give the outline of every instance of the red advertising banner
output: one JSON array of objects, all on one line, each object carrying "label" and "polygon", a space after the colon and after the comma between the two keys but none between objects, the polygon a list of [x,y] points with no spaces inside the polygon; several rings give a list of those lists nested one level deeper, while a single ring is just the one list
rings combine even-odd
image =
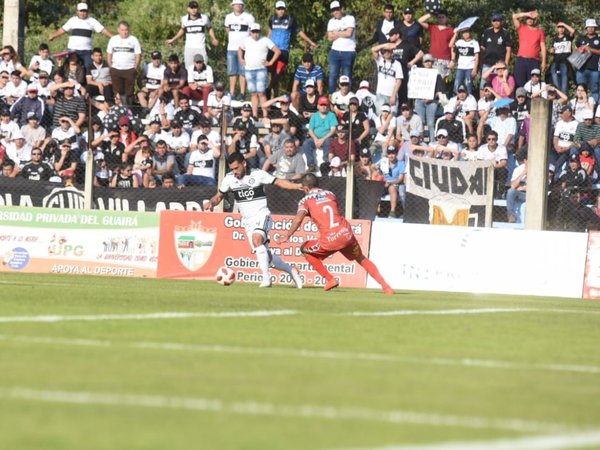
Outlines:
[{"label": "red advertising banner", "polygon": [[[160,234],[157,276],[163,278],[187,278],[212,279],[220,266],[227,266],[236,271],[236,282],[260,283],[261,273],[256,260],[250,249],[240,215],[204,212],[162,211],[160,215]],[[272,252],[280,256],[287,262],[295,265],[303,278],[305,286],[324,286],[324,281],[311,267],[300,253],[300,246],[304,241],[315,238],[319,235],[312,221],[305,221],[289,242],[281,245],[275,243],[274,238],[291,227],[292,216],[274,215],[270,247]],[[357,263],[346,260],[341,254],[336,254],[324,261],[328,270],[338,278],[342,287],[366,287],[366,271]],[[352,227],[364,253],[368,255],[371,222],[364,220],[351,220]],[[272,269],[273,284],[293,284],[291,278],[288,274]]]},{"label": "red advertising banner", "polygon": [[600,299],[600,232],[596,231],[590,231],[588,235],[588,242],[583,289],[583,297],[587,299]]}]

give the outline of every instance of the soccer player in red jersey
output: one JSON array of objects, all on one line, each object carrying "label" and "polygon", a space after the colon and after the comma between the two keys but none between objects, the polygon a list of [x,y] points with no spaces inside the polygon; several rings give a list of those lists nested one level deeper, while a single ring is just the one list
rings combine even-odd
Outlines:
[{"label": "soccer player in red jersey", "polygon": [[302,186],[306,195],[300,200],[297,213],[286,236],[280,237],[278,242],[287,242],[299,227],[306,216],[310,217],[319,230],[319,239],[311,240],[304,242],[301,247],[301,251],[306,259],[320,275],[326,279],[324,290],[329,291],[340,284],[326,268],[322,261],[329,256],[339,251],[349,260],[355,260],[366,270],[369,275],[381,285],[385,293],[389,295],[394,294],[393,290],[386,282],[373,262],[365,257],[352,231],[350,223],[340,214],[336,196],[331,192],[318,187],[318,179],[313,173],[306,173],[302,179]]}]

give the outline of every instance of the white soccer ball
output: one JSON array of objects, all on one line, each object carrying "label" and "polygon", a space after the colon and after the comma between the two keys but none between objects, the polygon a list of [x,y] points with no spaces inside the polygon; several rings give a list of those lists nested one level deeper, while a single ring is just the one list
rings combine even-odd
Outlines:
[{"label": "white soccer ball", "polygon": [[216,282],[224,286],[228,286],[232,284],[235,280],[235,271],[230,268],[226,266],[221,266],[218,270],[215,276]]}]

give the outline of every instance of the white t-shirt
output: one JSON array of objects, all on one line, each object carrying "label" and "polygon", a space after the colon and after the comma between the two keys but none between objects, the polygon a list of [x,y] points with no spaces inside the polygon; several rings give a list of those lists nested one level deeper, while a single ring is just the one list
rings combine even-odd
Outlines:
[{"label": "white t-shirt", "polygon": [[189,164],[193,166],[192,175],[196,175],[203,176],[215,179],[215,167],[216,169],[215,159],[213,154],[213,150],[209,147],[206,152],[201,152],[200,150],[196,150],[190,153]]},{"label": "white t-shirt", "polygon": [[227,173],[222,182],[219,191],[224,194],[231,191],[233,193],[241,214],[245,218],[250,218],[256,215],[261,215],[270,214],[267,204],[267,198],[264,189],[264,185],[274,184],[276,178],[263,170],[253,169],[241,179],[236,178],[232,172]]},{"label": "white t-shirt", "polygon": [[462,118],[472,111],[477,111],[478,106],[477,101],[473,95],[469,95],[462,101],[459,100],[457,96],[451,98],[448,102],[448,106],[452,107],[456,112],[457,106],[460,101],[459,109],[457,113],[457,117]]},{"label": "white t-shirt", "polygon": [[182,16],[181,21],[181,27],[185,32],[185,48],[193,48],[204,49],[206,44],[206,33],[212,26],[211,22],[208,16],[201,13],[198,18],[194,19],[187,15]]},{"label": "white t-shirt", "polygon": [[267,57],[268,51],[274,47],[275,45],[271,39],[263,36],[256,40],[251,37],[248,37],[243,40],[240,46],[245,52],[244,58],[246,63],[245,68],[247,70],[265,69],[264,63]]},{"label": "white t-shirt", "polygon": [[207,134],[202,132],[202,130],[195,130],[192,134],[190,141],[190,148],[196,148],[199,136],[205,134],[208,139],[210,143],[217,147],[221,147],[221,134],[213,130],[212,130]]},{"label": "white t-shirt", "polygon": [[339,38],[333,41],[330,49],[339,51],[352,52],[356,51],[356,27],[355,18],[350,15],[343,15],[340,19],[332,18],[328,21],[327,32],[334,31],[343,31],[349,28],[353,29],[352,35],[348,38]]},{"label": "white t-shirt", "polygon": [[228,37],[228,42],[227,51],[237,51],[244,39],[249,36],[249,26],[256,21],[253,16],[246,12],[242,12],[239,16],[234,13],[229,13],[225,18],[224,24],[225,28],[229,30]]},{"label": "white t-shirt", "polygon": [[344,111],[348,111],[349,102],[350,98],[354,97],[356,95],[351,91],[349,91],[348,94],[344,95],[339,90],[334,92],[331,96],[331,104]]},{"label": "white t-shirt", "polygon": [[[48,59],[43,59],[38,55],[34,55],[31,60],[29,65],[29,69],[33,69],[32,68],[36,62],[40,64],[38,68],[40,71],[44,71],[48,74],[51,74],[53,70],[54,64],[52,60]],[[32,80],[38,78],[38,73],[33,73]]]},{"label": "white t-shirt", "polygon": [[[396,120],[392,117],[391,121],[390,119],[385,135],[378,130],[374,140],[374,142],[384,143],[388,138],[390,136],[394,137],[394,133],[396,125]],[[381,118],[377,116],[374,119],[375,129],[376,127],[377,131],[382,124]]]},{"label": "white t-shirt", "polygon": [[378,58],[376,63],[378,76],[376,93],[382,95],[391,96],[397,79],[404,79],[403,75],[402,67],[399,61],[393,60],[385,60],[381,54]]},{"label": "white t-shirt", "polygon": [[131,35],[126,38],[122,38],[118,35],[115,35],[110,38],[107,48],[107,53],[112,54],[112,68],[120,70],[127,70],[135,68],[135,63],[136,55],[141,54],[141,47],[137,38]]},{"label": "white t-shirt", "polygon": [[150,91],[152,91],[160,88],[160,86],[164,77],[164,73],[166,69],[165,65],[161,63],[157,68],[151,63],[147,63],[144,67],[144,72],[146,79],[146,88]]},{"label": "white t-shirt", "polygon": [[576,120],[571,120],[570,122],[566,122],[563,120],[559,120],[555,126],[554,137],[558,137],[558,145],[561,147],[570,147],[573,145],[576,131],[579,122]]},{"label": "white t-shirt", "polygon": [[477,160],[493,160],[497,163],[503,160],[507,160],[508,158],[507,151],[506,147],[502,145],[498,145],[495,151],[490,151],[487,144],[482,144],[479,148],[477,152]]},{"label": "white t-shirt", "polygon": [[190,148],[190,135],[186,132],[182,132],[179,137],[172,134],[169,135],[166,141],[169,146],[172,150],[178,152],[181,148]]},{"label": "white t-shirt", "polygon": [[[529,81],[527,81],[523,87],[527,92],[531,95],[545,88],[546,87],[546,83],[542,81],[541,81],[535,85],[532,84],[530,79]],[[547,99],[547,91],[543,91],[541,95],[542,98]]]},{"label": "white t-shirt", "polygon": [[101,33],[104,29],[104,26],[99,23],[96,19],[89,17],[82,19],[76,16],[72,16],[61,28],[66,32],[70,32],[71,34],[68,41],[67,48],[71,50],[92,50],[92,36],[93,32]]},{"label": "white t-shirt", "polygon": [[455,49],[458,55],[457,65],[457,69],[473,69],[475,66],[475,55],[480,52],[480,47],[478,41],[471,39],[470,41],[466,41],[462,39],[458,39],[455,43]]},{"label": "white t-shirt", "polygon": [[205,64],[205,70],[201,71],[195,71],[195,64],[191,64],[193,65],[188,66],[187,71],[188,76],[187,80],[188,84],[191,83],[197,83],[201,85],[211,84],[214,83],[214,78],[213,69],[209,66]]}]

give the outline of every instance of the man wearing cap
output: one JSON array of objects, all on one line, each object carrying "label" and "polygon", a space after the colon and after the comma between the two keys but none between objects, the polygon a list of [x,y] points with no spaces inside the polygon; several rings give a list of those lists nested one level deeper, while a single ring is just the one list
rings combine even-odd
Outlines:
[{"label": "man wearing cap", "polygon": [[382,44],[388,42],[389,36],[389,31],[396,27],[400,25],[400,21],[395,18],[394,15],[395,12],[394,7],[391,3],[387,3],[384,7],[383,13],[383,17],[377,22],[373,36],[368,43],[369,45],[378,44]]},{"label": "man wearing cap", "polygon": [[86,67],[86,77],[88,93],[92,97],[100,95],[112,102],[113,97],[112,86],[112,81],[110,75],[110,69],[108,65],[104,60],[102,50],[98,47],[93,49],[91,57],[92,63]]},{"label": "man wearing cap", "polygon": [[54,106],[52,127],[59,127],[59,119],[63,117],[68,117],[74,122],[77,127],[81,127],[86,119],[87,108],[85,102],[82,97],[76,97],[74,94],[77,83],[75,80],[69,80],[62,83],[54,83],[50,88],[50,92],[55,102]]},{"label": "man wearing cap", "polygon": [[356,55],[356,25],[354,17],[343,13],[339,0],[335,0],[330,3],[330,8],[332,16],[327,25],[327,39],[332,43],[328,58],[329,68],[329,80],[328,87],[330,93],[335,92],[336,84],[340,75],[344,75],[348,76],[351,83],[352,72]]},{"label": "man wearing cap", "polygon": [[578,127],[578,123],[573,116],[573,111],[570,105],[563,106],[561,118],[557,123],[554,131],[552,144],[553,150],[550,155],[549,162],[553,163],[559,173],[570,154],[578,154],[578,149],[575,140],[575,135]]},{"label": "man wearing cap", "polygon": [[[486,29],[482,35],[479,42],[481,53],[481,75],[499,61],[503,62],[506,67],[509,66],[512,53],[512,49],[513,43],[512,36],[508,30],[503,27],[504,16],[499,13],[493,13],[491,21],[492,26]],[[482,75],[480,83],[480,90],[482,90],[486,81]]]},{"label": "man wearing cap", "polygon": [[466,125],[460,118],[455,117],[456,111],[449,105],[445,105],[443,112],[445,114],[436,121],[435,132],[435,136],[439,135],[440,130],[444,129],[448,133],[448,137],[450,141],[462,146],[463,143],[466,137]]},{"label": "man wearing cap", "polygon": [[227,53],[227,70],[229,77],[229,89],[232,99],[234,98],[236,82],[239,78],[239,87],[240,91],[239,100],[245,100],[246,86],[246,82],[244,68],[239,56],[239,49],[242,41],[250,35],[250,25],[255,23],[255,18],[250,14],[244,11],[244,0],[232,0],[231,5],[233,12],[228,14],[225,18],[224,23],[228,38]]},{"label": "man wearing cap", "polygon": [[26,141],[24,136],[19,129],[18,131],[14,132],[9,140],[5,137],[1,138],[0,143],[6,148],[6,157],[15,163],[15,170],[21,169],[32,160],[31,156],[32,146]]},{"label": "man wearing cap", "polygon": [[166,67],[162,62],[162,53],[156,50],[151,53],[151,62],[144,64],[143,70],[145,82],[143,88],[139,90],[137,95],[141,106],[143,107],[152,109],[159,97],[160,88]]},{"label": "man wearing cap", "polygon": [[68,138],[59,143],[60,145],[60,153],[54,163],[54,169],[60,177],[73,177],[78,165],[78,161],[79,159],[77,154],[72,148],[71,142]]},{"label": "man wearing cap", "polygon": [[209,107],[207,103],[209,94],[213,90],[214,76],[212,67],[207,64],[203,55],[197,53],[194,57],[194,63],[187,68],[187,86],[183,87],[182,92],[191,99],[196,100],[202,100],[203,104],[202,109],[205,115]]},{"label": "man wearing cap", "polygon": [[306,158],[309,169],[307,170],[313,173],[316,169],[317,163],[316,149],[322,149],[323,155],[323,161],[328,161],[329,144],[336,131],[338,121],[336,116],[329,108],[329,100],[323,96],[317,100],[318,108],[318,112],[313,114],[310,119],[308,131],[309,137],[305,141],[303,145],[302,150]]},{"label": "man wearing cap", "polygon": [[556,24],[556,34],[552,37],[551,50],[553,58],[550,68],[551,79],[553,84],[558,87],[564,92],[568,92],[569,74],[569,68],[570,64],[568,59],[572,52],[572,46],[575,36],[575,29],[564,22],[561,21]]},{"label": "man wearing cap", "polygon": [[273,90],[273,96],[279,96],[279,80],[281,75],[285,70],[289,62],[289,52],[292,36],[294,34],[298,34],[298,36],[308,43],[311,49],[315,49],[319,46],[313,41],[302,31],[300,26],[295,17],[286,13],[286,2],[279,0],[275,4],[275,14],[269,18],[269,31],[268,36],[282,52],[274,65],[269,68],[271,75],[271,80],[269,88]]},{"label": "man wearing cap", "polygon": [[398,95],[404,77],[401,63],[393,59],[392,48],[389,47],[388,43],[384,43],[371,48],[372,57],[376,63],[377,77],[376,99],[375,104],[378,115],[381,111],[381,107],[384,103],[394,108],[398,99]]},{"label": "man wearing cap", "polygon": [[306,84],[310,79],[314,88],[313,93],[319,96],[323,94],[323,85],[324,75],[323,70],[320,65],[315,65],[312,53],[305,53],[302,58],[302,62],[295,71],[291,94],[292,102],[297,109],[299,108],[299,99],[300,95],[306,92]]},{"label": "man wearing cap", "polygon": [[410,42],[403,39],[400,28],[396,27],[390,31],[390,35],[389,42],[380,46],[376,46],[377,50],[391,49],[393,60],[401,63],[403,75],[403,79],[399,90],[397,103],[400,104],[408,102],[407,89],[411,69],[419,62],[424,55],[423,51]]},{"label": "man wearing cap", "polygon": [[[519,47],[517,53],[517,57],[514,68],[514,73],[517,87],[522,87],[527,82],[529,75],[533,69],[540,69],[543,73],[547,66],[547,55],[544,32],[541,28],[535,27],[535,21],[538,16],[538,11],[528,11],[530,12],[514,13],[512,16],[513,24],[518,34]],[[525,18],[525,24],[521,23],[520,18]]]},{"label": "man wearing cap", "polygon": [[477,101],[474,96],[469,93],[465,85],[459,85],[457,89],[457,95],[451,98],[446,106],[452,107],[455,112],[457,117],[464,121],[469,133],[475,133],[475,125],[477,118]]},{"label": "man wearing cap", "polygon": [[514,102],[509,105],[511,113],[517,122],[517,126],[518,128],[526,117],[530,116],[531,105],[525,89],[521,87],[515,90],[515,94],[516,102]]},{"label": "man wearing cap", "polygon": [[171,54],[168,59],[167,67],[165,70],[159,93],[160,96],[164,96],[169,100],[173,99],[174,104],[179,104],[180,93],[187,81],[188,75],[187,71],[183,65],[179,61],[179,57],[175,54]]},{"label": "man wearing cap", "polygon": [[430,38],[430,44],[429,53],[434,57],[434,62],[433,67],[436,68],[444,79],[450,75],[449,65],[451,60],[451,50],[449,45],[454,33],[452,27],[448,24],[448,20],[446,11],[442,9],[438,9],[435,13],[437,20],[436,25],[428,22],[433,14],[427,13],[418,19],[420,25],[429,32]]},{"label": "man wearing cap", "polygon": [[548,86],[541,78],[541,71],[538,69],[533,69],[530,74],[530,78],[523,87],[528,94],[530,99],[537,97],[541,97],[547,100],[547,92]]},{"label": "man wearing cap", "polygon": [[334,113],[340,118],[348,109],[349,102],[350,98],[354,97],[354,93],[350,90],[350,78],[346,75],[342,75],[339,80],[339,89],[331,94],[331,107]]},{"label": "man wearing cap", "polygon": [[243,39],[238,50],[238,57],[243,64],[248,90],[251,95],[253,117],[258,118],[258,105],[266,102],[266,94],[268,74],[268,69],[274,65],[281,54],[280,50],[270,38],[261,35],[261,26],[256,22],[250,25],[250,36]]},{"label": "man wearing cap", "polygon": [[199,185],[208,186],[212,186],[216,185],[216,162],[221,154],[220,148],[211,143],[206,135],[202,134],[197,137],[197,145],[194,146],[194,150],[190,154],[186,173],[177,177],[177,186],[183,186]]},{"label": "man wearing cap", "polygon": [[591,54],[583,66],[576,71],[576,82],[579,84],[586,84],[594,99],[597,105],[600,99],[600,69],[599,65],[600,57],[600,37],[597,32],[597,23],[595,19],[586,19],[585,25],[586,34],[578,37],[574,43],[580,51],[588,50]]},{"label": "man wearing cap", "polygon": [[414,14],[415,12],[413,8],[408,6],[402,10],[403,19],[398,25],[400,29],[403,39],[408,42],[412,44],[420,49],[423,41],[423,28],[420,23],[415,20]]},{"label": "man wearing cap", "polygon": [[214,85],[214,90],[210,92],[207,101],[208,109],[207,114],[215,124],[220,120],[223,110],[230,121],[233,117],[233,111],[230,107],[232,99],[230,93],[226,92],[224,83],[221,81],[216,81]]},{"label": "man wearing cap", "polygon": [[20,129],[25,138],[27,143],[31,144],[34,147],[40,147],[43,143],[47,136],[47,133],[44,127],[40,126],[40,120],[38,116],[33,112],[27,113],[27,123]]},{"label": "man wearing cap", "polygon": [[11,106],[10,110],[13,118],[15,118],[21,127],[27,124],[28,120],[28,114],[31,113],[35,114],[39,118],[43,117],[45,109],[45,105],[42,99],[38,98],[38,90],[36,85],[30,84],[27,88],[27,95],[20,98]]},{"label": "man wearing cap", "polygon": [[88,5],[85,3],[78,3],[76,16],[71,17],[64,25],[49,36],[47,41],[51,42],[58,37],[68,32],[70,35],[67,46],[68,50],[77,53],[83,61],[86,67],[91,63],[92,45],[92,32],[101,33],[110,38],[114,35],[95,19],[88,16]]},{"label": "man wearing cap", "polygon": [[113,84],[113,88],[115,95],[119,95],[122,104],[126,106],[133,96],[136,77],[136,71],[140,64],[141,60],[141,47],[137,37],[130,35],[129,24],[125,20],[118,23],[118,35],[113,36],[108,42],[107,51],[107,61],[110,68],[110,73]]},{"label": "man wearing cap", "polygon": [[184,58],[185,67],[189,67],[193,65],[195,55],[199,54],[203,56],[205,62],[209,61],[206,48],[206,36],[207,31],[215,48],[220,44],[215,35],[210,18],[206,15],[201,13],[199,9],[199,5],[196,0],[192,0],[188,4],[187,10],[188,14],[181,17],[181,27],[173,38],[166,40],[166,45],[172,45],[179,39],[185,35]]},{"label": "man wearing cap", "polygon": [[252,107],[250,103],[247,102],[243,104],[240,110],[241,114],[233,119],[231,123],[232,129],[236,130],[238,124],[244,125],[246,129],[250,131],[253,135],[258,133],[256,126],[255,121],[251,114],[252,114]]}]

